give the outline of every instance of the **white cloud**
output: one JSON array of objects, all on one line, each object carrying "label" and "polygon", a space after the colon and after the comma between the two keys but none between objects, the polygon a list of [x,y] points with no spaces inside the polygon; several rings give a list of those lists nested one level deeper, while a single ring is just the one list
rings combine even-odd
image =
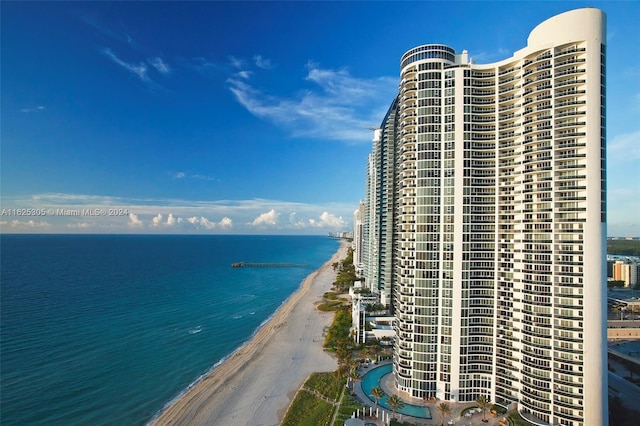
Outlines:
[{"label": "white cloud", "polygon": [[215,228],[215,223],[211,222],[208,218],[202,217],[201,216],[199,223],[200,225],[206,229],[208,229],[210,230]]},{"label": "white cloud", "polygon": [[193,216],[195,217],[188,218],[187,221],[197,227],[203,227],[204,229],[211,230],[215,228],[215,223],[212,222],[207,218],[201,216],[200,218]]},{"label": "white cloud", "polygon": [[17,220],[12,220],[12,225],[16,226],[20,226],[25,225],[31,228],[39,228],[51,226],[45,221],[38,221],[30,220],[26,222],[21,222]]},{"label": "white cloud", "polygon": [[136,64],[128,63],[124,61],[118,57],[108,48],[103,48],[102,53],[104,54],[114,62],[137,76],[141,80],[146,83],[151,82],[147,74],[148,70],[147,66],[143,63]]},{"label": "white cloud", "polygon": [[28,232],[35,229],[47,228],[51,225],[45,221],[37,221],[31,220],[27,221],[13,220],[9,221],[11,222],[4,221],[0,223],[2,227],[8,226],[10,228],[14,231],[23,231]]},{"label": "white cloud", "polygon": [[297,219],[297,214],[294,212],[290,214],[289,219],[291,225],[298,229],[306,229],[321,228],[329,230],[342,230],[347,229],[348,225],[346,221],[343,220],[341,216],[337,216],[325,211],[318,217],[320,219],[312,218],[305,221]]},{"label": "white cloud", "polygon": [[[124,216],[108,216],[92,217],[90,230],[94,232],[121,233],[141,233],[158,231],[178,233],[225,232],[231,229],[239,234],[260,232],[267,228],[285,234],[320,234],[330,230],[349,230],[349,223],[338,229],[330,227],[341,225],[340,218],[351,218],[355,207],[353,203],[310,204],[276,200],[260,199],[202,201],[177,199],[130,198],[81,194],[43,193],[27,196],[3,196],[3,208],[28,208],[50,210],[113,209],[127,212]],[[45,219],[50,225],[45,232],[87,232],[79,227],[71,227],[79,218],[48,215]],[[9,221],[1,227],[8,232],[29,232],[23,223],[24,230],[11,229]],[[37,226],[35,221],[31,226]]]},{"label": "white cloud", "polygon": [[341,217],[337,217],[334,215],[327,212],[323,212],[320,216],[320,223],[322,227],[327,227],[339,229],[346,228],[347,224]]},{"label": "white cloud", "polygon": [[149,65],[157,70],[160,74],[167,74],[171,71],[167,64],[158,57],[144,61],[138,63],[128,62],[120,58],[109,48],[104,48],[100,51],[115,63],[136,76],[142,82],[143,82],[146,88],[154,92],[165,89],[149,77]]},{"label": "white cloud", "polygon": [[149,60],[148,59],[149,64],[153,66],[159,73],[163,74],[167,74],[171,72],[171,70],[169,66],[159,57],[156,57]]},{"label": "white cloud", "polygon": [[230,56],[229,59],[229,63],[230,63],[232,67],[239,69],[243,68],[245,62],[241,59],[237,58],[233,56]]},{"label": "white cloud", "polygon": [[276,225],[279,214],[274,210],[276,209],[271,209],[269,212],[263,213],[258,216],[252,223],[253,226]]},{"label": "white cloud", "polygon": [[44,106],[40,105],[39,105],[35,107],[24,108],[20,110],[21,112],[25,113],[29,113],[42,111],[46,109]]},{"label": "white cloud", "polygon": [[372,137],[369,127],[377,125],[383,116],[397,92],[397,77],[386,77],[363,79],[354,77],[345,69],[338,70],[324,69],[312,63],[308,63],[306,81],[312,83],[311,88],[299,94],[289,97],[279,97],[269,96],[236,75],[227,80],[228,86],[238,102],[254,115],[260,118],[269,120],[289,130],[293,137],[308,137],[369,143]]},{"label": "white cloud", "polygon": [[341,218],[343,217],[338,217],[325,211],[320,215],[319,220],[313,219],[309,219],[308,223],[310,227],[322,228],[333,229],[346,229],[347,223]]},{"label": "white cloud", "polygon": [[154,226],[158,226],[161,224],[162,220],[162,214],[157,214],[152,220],[152,225]]},{"label": "white cloud", "polygon": [[173,179],[193,179],[207,181],[220,181],[220,179],[212,176],[201,174],[188,174],[184,172],[177,172],[172,175]]},{"label": "white cloud", "polygon": [[84,222],[80,222],[82,223],[75,223],[67,224],[66,226],[71,229],[87,229],[93,226],[92,225],[92,224]]},{"label": "white cloud", "polygon": [[224,229],[228,229],[232,228],[233,224],[231,219],[227,217],[225,217],[219,222],[219,226]]},{"label": "white cloud", "polygon": [[203,73],[207,73],[213,70],[222,69],[224,68],[224,65],[211,61],[204,57],[193,57],[189,63],[185,64],[186,67],[194,69],[199,72]]},{"label": "white cloud", "polygon": [[136,44],[132,36],[126,32],[122,31],[117,31],[113,30],[106,25],[97,20],[93,17],[86,15],[82,15],[78,17],[85,23],[89,25],[103,35],[114,41],[127,44],[130,47],[136,50],[141,51],[140,47]]},{"label": "white cloud", "polygon": [[271,69],[273,66],[270,60],[261,56],[262,55],[255,55],[254,58],[255,65],[260,68],[265,69]]},{"label": "white cloud", "polygon": [[220,181],[220,179],[210,176],[198,174],[195,174],[190,176],[194,179],[210,181]]},{"label": "white cloud", "polygon": [[229,78],[228,82],[230,85],[229,89],[235,96],[237,101],[245,107],[250,112],[258,117],[271,119],[280,124],[288,122],[292,122],[296,120],[295,116],[296,112],[294,102],[288,101],[266,96],[243,81]]},{"label": "white cloud", "polygon": [[128,217],[129,219],[128,226],[136,228],[137,227],[142,227],[143,225],[142,221],[140,221],[137,215],[133,213],[129,213]]}]

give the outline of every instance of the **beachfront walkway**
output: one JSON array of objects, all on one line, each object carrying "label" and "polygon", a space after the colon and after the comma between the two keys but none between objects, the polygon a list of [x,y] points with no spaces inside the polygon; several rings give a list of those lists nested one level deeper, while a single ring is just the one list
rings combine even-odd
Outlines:
[{"label": "beachfront walkway", "polygon": [[[460,415],[464,410],[471,407],[479,407],[476,403],[448,403],[452,413],[446,418],[444,423],[450,425],[480,426],[489,425],[499,426],[501,421],[506,416],[493,416],[487,411],[484,416],[489,422],[482,422],[482,414],[479,409],[466,411],[464,416]],[[417,418],[406,415],[396,413],[395,417],[397,421],[413,423],[417,425],[442,425],[442,419],[437,407],[442,401],[428,402],[414,398],[409,401],[407,398],[403,397],[403,401],[408,404],[430,408],[432,419]],[[355,387],[355,398],[367,408],[365,413],[369,413],[369,406],[372,410],[375,414],[375,403],[369,396],[365,394],[362,388],[362,381],[358,381]],[[387,395],[393,394],[393,379],[391,373],[382,377],[379,385]],[[375,368],[389,363],[387,362],[367,368],[360,367],[357,371],[363,377],[369,372]],[[381,426],[387,426],[381,419],[372,419],[367,415],[364,419],[365,423],[371,423]],[[385,411],[385,420],[388,413],[391,414],[390,410],[379,407],[379,412]]]}]

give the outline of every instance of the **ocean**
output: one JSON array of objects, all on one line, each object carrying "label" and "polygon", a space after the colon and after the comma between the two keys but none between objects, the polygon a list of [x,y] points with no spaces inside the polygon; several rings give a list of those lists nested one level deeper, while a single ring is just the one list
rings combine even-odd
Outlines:
[{"label": "ocean", "polygon": [[[0,419],[1,425],[144,425],[169,403],[249,339],[252,335],[300,285],[304,278],[328,260],[338,249],[339,241],[328,237],[308,236],[44,235],[1,235],[0,240]],[[304,264],[296,267],[230,267],[233,262],[270,262]]]}]

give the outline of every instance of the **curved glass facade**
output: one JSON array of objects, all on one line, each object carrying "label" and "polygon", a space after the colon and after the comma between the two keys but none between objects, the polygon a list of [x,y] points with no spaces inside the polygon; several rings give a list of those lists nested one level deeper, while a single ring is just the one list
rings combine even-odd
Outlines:
[{"label": "curved glass facade", "polygon": [[445,45],[433,44],[425,45],[414,48],[404,54],[401,59],[401,69],[414,62],[430,59],[438,59],[453,63],[455,59],[456,54],[455,50]]},{"label": "curved glass facade", "polygon": [[[604,302],[606,214],[605,101],[604,13],[596,9],[580,9],[553,18],[540,25],[529,40],[529,45],[510,58],[488,66],[462,62],[464,57],[445,45],[423,45],[403,54],[396,113],[393,218],[393,304],[395,311],[394,379],[398,391],[413,397],[465,402],[482,395],[505,407],[515,405],[525,417],[538,424],[588,425],[606,423],[607,403]],[[550,31],[560,34],[550,43]]]}]

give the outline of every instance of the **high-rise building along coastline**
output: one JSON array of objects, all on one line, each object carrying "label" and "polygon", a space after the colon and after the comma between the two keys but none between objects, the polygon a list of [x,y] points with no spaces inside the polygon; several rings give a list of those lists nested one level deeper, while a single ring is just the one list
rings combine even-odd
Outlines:
[{"label": "high-rise building along coastline", "polygon": [[375,135],[369,162],[364,216],[364,271],[366,286],[389,293],[396,319],[393,375],[398,393],[409,397],[464,402],[483,396],[504,407],[515,408],[534,424],[596,425],[607,424],[606,311],[606,230],[605,87],[606,25],[603,11],[586,7],[552,17],[532,29],[525,46],[510,57],[491,64],[474,64],[470,53],[439,44],[427,44],[410,49],[400,59],[400,89]]}]

